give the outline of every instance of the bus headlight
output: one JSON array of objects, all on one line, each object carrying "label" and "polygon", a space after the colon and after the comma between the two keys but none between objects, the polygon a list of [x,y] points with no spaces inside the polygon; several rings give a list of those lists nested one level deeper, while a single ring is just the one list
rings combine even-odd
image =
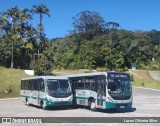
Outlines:
[{"label": "bus headlight", "polygon": [[47,99],[52,102],[54,102],[53,98],[49,96],[47,96]]},{"label": "bus headlight", "polygon": [[50,98],[48,98],[49,101],[54,101]]},{"label": "bus headlight", "polygon": [[108,101],[113,103],[113,100],[109,97],[108,96]]},{"label": "bus headlight", "polygon": [[69,101],[72,101],[73,99],[73,97],[71,97],[70,96]]}]

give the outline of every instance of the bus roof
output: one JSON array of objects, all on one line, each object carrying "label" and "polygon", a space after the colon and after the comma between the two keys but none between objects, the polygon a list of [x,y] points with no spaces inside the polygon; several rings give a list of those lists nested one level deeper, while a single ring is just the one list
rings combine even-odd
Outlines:
[{"label": "bus roof", "polygon": [[64,76],[71,77],[75,77],[88,76],[92,76],[96,75],[94,76],[99,75],[103,75],[107,76],[107,74],[112,74],[110,73],[117,74],[121,74],[125,75],[123,74],[130,75],[128,73],[120,72],[111,71],[108,71],[104,72],[98,72],[88,73],[76,74],[66,75]]},{"label": "bus roof", "polygon": [[41,79],[39,78],[46,79],[68,79],[68,77],[66,76],[34,76],[36,77],[23,78],[20,80],[24,80],[37,79]]},{"label": "bus roof", "polygon": [[101,75],[106,75],[108,73],[104,72],[95,72],[93,73],[87,73],[77,74],[65,75],[68,77],[75,77],[88,76]]}]

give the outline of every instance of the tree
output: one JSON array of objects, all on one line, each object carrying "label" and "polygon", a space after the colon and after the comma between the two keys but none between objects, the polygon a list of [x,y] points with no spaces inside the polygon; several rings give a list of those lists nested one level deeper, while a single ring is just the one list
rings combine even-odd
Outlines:
[{"label": "tree", "polygon": [[156,45],[160,44],[160,31],[158,31],[154,29],[152,30],[148,32],[147,31],[148,36],[152,37],[151,38],[150,42],[155,45]]},{"label": "tree", "polygon": [[[3,13],[8,17],[6,18],[11,18],[11,34],[12,36],[13,23],[17,23],[19,16],[19,10],[17,6],[13,8],[7,10],[7,12]],[[12,52],[11,63],[11,67],[12,69],[14,64],[13,57],[13,50],[14,44],[12,39],[11,38],[12,44]]]},{"label": "tree", "polygon": [[[22,60],[25,61],[25,57],[26,59],[30,54],[28,53],[30,49],[26,48],[26,45],[31,45],[32,43],[32,41],[28,41],[30,36],[34,37],[35,36],[33,33],[33,29],[31,25],[29,25],[29,22],[32,18],[32,16],[29,10],[25,8],[25,9],[18,8],[17,6],[9,9],[3,13],[3,17],[1,17],[1,23],[3,27],[2,27],[5,32],[3,32],[3,35],[2,35],[5,41],[5,43],[8,43],[8,40],[11,44],[12,42],[12,51],[11,56],[12,54],[11,60],[12,58],[12,65],[11,65],[13,68],[13,58],[14,60],[14,67],[23,68],[27,68],[24,66],[28,66],[28,63],[24,61],[22,65]],[[21,56],[22,55],[22,51],[25,55]],[[23,57],[23,60],[22,58],[20,57]],[[13,54],[14,52],[14,56]]]},{"label": "tree", "polygon": [[51,74],[52,67],[51,63],[50,63],[45,55],[40,55],[40,58],[39,56],[37,60],[33,60],[31,63],[30,67],[34,70],[36,76],[37,75],[51,75],[52,73]]},{"label": "tree", "polygon": [[[30,11],[33,13],[39,14],[40,18],[39,16],[40,22],[39,26],[40,34],[40,42],[42,39],[42,32],[44,31],[42,21],[43,15],[48,15],[50,18],[50,14],[49,10],[45,5],[41,4],[42,5],[37,6],[39,5],[34,5],[32,10]],[[39,53],[39,48],[38,50],[38,55]]]},{"label": "tree", "polygon": [[79,13],[74,17],[73,18],[73,22],[72,24],[74,28],[74,33],[78,34],[76,33],[80,34],[88,40],[92,40],[94,36],[98,35],[102,33],[103,33],[103,32],[105,28],[105,23],[104,19],[100,16],[100,14],[96,12],[87,11],[83,11]]},{"label": "tree", "polygon": [[106,26],[110,28],[115,28],[115,29],[119,27],[120,25],[118,23],[114,22],[107,22]]},{"label": "tree", "polygon": [[117,36],[118,38],[117,33],[117,29],[120,25],[118,23],[114,22],[108,22],[107,21],[106,26],[109,28],[105,30],[107,31],[109,38],[108,43],[110,48],[110,52],[112,52],[112,47],[113,49],[117,41]]}]

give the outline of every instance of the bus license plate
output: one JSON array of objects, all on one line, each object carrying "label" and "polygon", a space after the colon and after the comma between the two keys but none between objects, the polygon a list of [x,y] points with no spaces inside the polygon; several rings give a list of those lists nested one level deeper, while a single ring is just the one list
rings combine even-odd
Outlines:
[{"label": "bus license plate", "polygon": [[120,108],[125,108],[125,106],[120,106]]}]

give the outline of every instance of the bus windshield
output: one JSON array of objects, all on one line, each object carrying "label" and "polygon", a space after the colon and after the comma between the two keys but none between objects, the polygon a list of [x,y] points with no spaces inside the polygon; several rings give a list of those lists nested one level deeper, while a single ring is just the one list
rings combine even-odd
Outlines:
[{"label": "bus windshield", "polygon": [[64,97],[69,95],[70,93],[71,95],[71,89],[69,85],[69,81],[67,80],[60,80],[51,79],[47,80],[47,85],[46,90],[47,88],[48,95],[55,97]]},{"label": "bus windshield", "polygon": [[108,92],[113,99],[117,100],[124,99],[124,100],[130,98],[131,96],[132,90],[131,85],[131,81],[129,79],[119,78],[108,78]]}]

